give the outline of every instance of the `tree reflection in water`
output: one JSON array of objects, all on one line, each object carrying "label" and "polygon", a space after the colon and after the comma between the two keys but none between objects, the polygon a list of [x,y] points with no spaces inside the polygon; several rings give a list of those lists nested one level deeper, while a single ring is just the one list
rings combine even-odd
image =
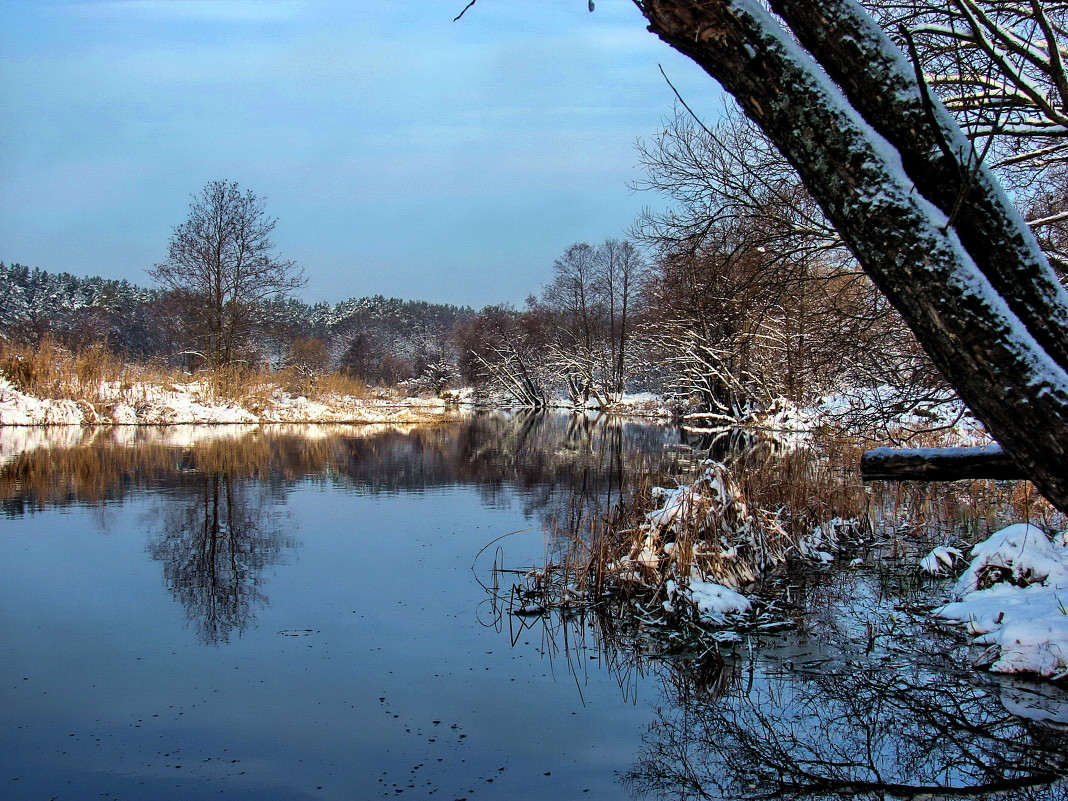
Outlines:
[{"label": "tree reflection in water", "polygon": [[257,608],[266,605],[267,599],[262,588],[264,567],[281,562],[284,549],[292,547],[294,542],[282,531],[288,518],[272,508],[277,502],[262,483],[239,479],[229,472],[213,471],[193,476],[191,485],[168,497],[156,516],[158,530],[148,544],[149,555],[163,563],[165,584],[183,606],[202,643],[216,645],[227,643],[235,632],[240,636],[253,619]]},{"label": "tree reflection in water", "polygon": [[738,676],[721,698],[689,698],[685,703],[662,705],[645,738],[644,751],[625,781],[636,794],[676,799],[719,798],[827,799],[844,797],[901,798],[995,797],[1002,799],[1068,799],[1064,777],[1068,770],[1068,734],[1061,728],[1011,715],[990,686],[978,686],[974,675],[856,665],[848,671],[810,675],[751,668],[747,678]]},{"label": "tree reflection in water", "polygon": [[[1038,689],[951,670],[930,633],[901,630],[905,623],[891,614],[914,588],[915,568],[896,575],[873,555],[879,570],[815,574],[790,580],[785,592],[804,612],[800,628],[778,640],[761,636],[749,661],[721,657],[717,648],[678,643],[611,600],[558,605],[541,617],[511,615],[513,602],[525,605],[537,600],[508,594],[515,576],[492,581],[482,620],[509,633],[514,644],[541,626],[540,650],[572,670],[580,690],[585,671],[609,669],[629,700],[649,674],[658,677],[663,697],[626,784],[637,794],[667,798],[793,798],[953,796],[1064,799],[1068,734],[1038,717],[1066,722],[1066,693],[1050,688],[1046,712]],[[518,502],[549,531],[582,532],[642,476],[683,473],[704,457],[747,443],[721,437],[686,446],[675,429],[579,415],[476,414],[460,425],[421,427],[315,427],[276,427],[202,431],[179,429],[64,432],[52,448],[18,446],[0,468],[0,496],[9,515],[24,515],[47,506],[110,501],[145,488],[161,494],[148,549],[204,643],[221,644],[246,630],[265,603],[264,572],[291,548],[289,520],[278,518],[277,505],[291,488],[310,481],[361,494],[422,492],[438,486],[475,486],[488,504]],[[763,459],[778,487],[795,488],[811,468],[800,455],[791,461]],[[587,548],[587,539],[561,537],[548,543],[563,554]],[[493,546],[483,561],[505,564]],[[915,643],[932,642],[931,653],[917,655]]]},{"label": "tree reflection in water", "polygon": [[292,489],[308,481],[362,494],[422,493],[437,487],[475,486],[488,505],[521,504],[524,514],[547,527],[553,521],[576,523],[592,514],[588,500],[604,505],[617,498],[626,475],[650,470],[673,474],[694,457],[690,450],[678,447],[679,433],[675,427],[569,414],[519,413],[473,413],[461,423],[445,425],[383,425],[66,428],[4,431],[8,446],[0,449],[0,512],[16,518],[50,506],[116,503],[147,489],[164,493],[150,523],[154,533],[148,552],[163,563],[166,585],[182,604],[203,642],[221,644],[251,624],[256,610],[264,605],[263,567],[278,562],[291,542],[279,531],[274,505]]},{"label": "tree reflection in water", "polygon": [[1068,693],[1054,686],[998,678],[955,667],[936,645],[927,654],[901,648],[843,659],[801,634],[750,639],[745,656],[723,656],[712,640],[704,650],[676,651],[667,632],[635,625],[634,619],[603,609],[598,614],[548,614],[533,619],[504,613],[497,622],[508,627],[514,643],[541,628],[541,653],[571,670],[580,691],[592,663],[613,672],[624,696],[633,700],[641,677],[654,676],[661,693],[633,767],[621,780],[634,798],[685,801],[700,799],[944,799],[957,798],[1064,801],[1068,796]]}]

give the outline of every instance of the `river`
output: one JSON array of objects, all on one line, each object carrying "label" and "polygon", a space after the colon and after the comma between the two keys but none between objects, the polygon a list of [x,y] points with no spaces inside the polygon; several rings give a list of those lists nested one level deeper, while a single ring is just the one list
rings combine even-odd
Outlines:
[{"label": "river", "polygon": [[0,544],[0,627],[6,654],[0,665],[0,796],[12,799],[557,799],[911,796],[933,793],[1066,798],[1068,695],[1052,685],[994,678],[956,665],[963,645],[910,613],[915,571],[832,569],[783,579],[800,614],[786,633],[747,632],[721,648],[671,655],[654,631],[615,627],[589,616],[520,618],[506,607],[507,584],[546,560],[554,527],[603,511],[637,474],[671,475],[706,457],[708,445],[671,426],[579,416],[485,413],[456,424],[419,427],[295,426],[0,430],[0,490],[5,516]]}]

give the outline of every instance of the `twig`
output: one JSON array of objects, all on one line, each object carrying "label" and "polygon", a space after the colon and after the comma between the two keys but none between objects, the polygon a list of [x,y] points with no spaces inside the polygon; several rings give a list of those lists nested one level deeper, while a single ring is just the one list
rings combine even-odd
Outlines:
[{"label": "twig", "polygon": [[532,528],[526,528],[501,535],[495,538],[482,547],[476,554],[471,566],[472,573],[476,575],[476,580],[484,589],[489,590],[482,582],[478,580],[476,571],[478,558],[490,547],[501,540],[514,535],[536,530]]},{"label": "twig", "polygon": [[690,107],[683,98],[678,90],[668,77],[662,65],[658,64],[658,67],[664,79],[672,90],[678,100],[686,110],[708,136],[718,144],[723,145],[718,138],[703,122]]},{"label": "twig", "polygon": [[454,18],[453,22],[460,20],[469,9],[475,4],[476,0],[470,0],[463,10]]}]

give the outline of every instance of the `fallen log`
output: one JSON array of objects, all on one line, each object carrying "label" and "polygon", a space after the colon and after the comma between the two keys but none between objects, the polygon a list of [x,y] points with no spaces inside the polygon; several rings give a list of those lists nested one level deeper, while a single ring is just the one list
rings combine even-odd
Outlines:
[{"label": "fallen log", "polygon": [[891,481],[950,481],[980,479],[1007,480],[1021,480],[1026,478],[1022,470],[1003,450],[998,444],[976,447],[927,448],[899,449],[882,447],[863,452],[861,459],[861,476],[864,481],[882,480]]}]

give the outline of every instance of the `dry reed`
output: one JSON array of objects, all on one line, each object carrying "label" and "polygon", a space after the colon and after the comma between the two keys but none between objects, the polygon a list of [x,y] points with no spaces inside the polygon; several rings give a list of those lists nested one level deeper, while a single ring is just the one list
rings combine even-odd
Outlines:
[{"label": "dry reed", "polygon": [[196,385],[209,400],[244,404],[255,410],[268,407],[279,391],[324,403],[344,397],[364,399],[373,395],[372,390],[362,381],[340,373],[321,373],[293,367],[278,370],[256,369],[240,364],[205,370],[193,375],[153,362],[140,363],[126,362],[99,343],[80,348],[66,345],[51,337],[44,337],[35,347],[0,341],[0,373],[21,393],[43,399],[70,400],[102,412],[120,402],[132,405],[149,401],[157,388],[174,389],[181,385]]},{"label": "dry reed", "polygon": [[372,391],[363,381],[339,372],[317,372],[291,366],[277,370],[257,369],[242,365],[233,365],[205,371],[207,385],[216,400],[244,403],[254,410],[268,405],[279,390],[294,396],[302,396],[312,400],[326,402],[342,397],[365,399],[371,396]]},{"label": "dry reed", "polygon": [[889,556],[918,555],[936,544],[955,544],[964,549],[1009,523],[1027,520],[1054,531],[1068,524],[1027,482],[974,481],[965,483],[878,482],[865,486],[859,479],[860,446],[828,440],[813,448],[779,449],[767,442],[722,462],[707,462],[670,489],[657,489],[647,480],[641,481],[610,509],[583,529],[554,530],[549,538],[557,543],[551,563],[517,592],[547,609],[608,603],[630,605],[630,613],[684,624],[683,615],[662,611],[673,586],[695,581],[711,581],[748,592],[757,592],[795,561],[828,561],[860,547]]},{"label": "dry reed", "polygon": [[39,398],[66,399],[96,403],[103,398],[106,388],[122,380],[125,368],[120,360],[99,344],[77,349],[70,348],[50,337],[45,337],[34,347],[13,345],[6,342],[0,343],[0,372],[20,391]]}]

